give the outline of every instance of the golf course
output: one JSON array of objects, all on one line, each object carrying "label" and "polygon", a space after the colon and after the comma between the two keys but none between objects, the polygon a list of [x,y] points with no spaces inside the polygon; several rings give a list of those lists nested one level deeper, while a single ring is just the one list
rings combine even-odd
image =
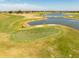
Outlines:
[{"label": "golf course", "polygon": [[0,14],[0,58],[25,58],[25,57],[30,58],[78,58],[79,56],[79,30],[75,29],[74,28],[63,25],[59,24],[61,25],[53,24],[47,24],[35,25],[33,26],[27,25],[28,22],[40,20],[44,18],[45,17],[39,16],[40,17],[35,16],[35,17],[33,16],[32,18],[27,16],[26,14],[26,18],[24,14],[24,16],[12,14],[2,13],[4,14]]}]

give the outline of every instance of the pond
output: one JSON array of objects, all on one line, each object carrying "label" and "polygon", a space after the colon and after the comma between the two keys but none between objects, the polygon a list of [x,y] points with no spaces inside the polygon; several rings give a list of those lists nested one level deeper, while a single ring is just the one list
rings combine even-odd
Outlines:
[{"label": "pond", "polygon": [[[57,18],[56,17],[48,17],[48,19],[45,20],[33,21],[28,23],[30,26],[34,26],[34,25],[42,25],[42,24],[60,24],[60,25],[65,25],[65,26],[68,26],[79,30],[79,21],[78,20],[72,20],[72,19],[64,18],[64,17],[63,18],[62,17],[59,17],[59,14],[51,14],[51,16],[58,16]],[[60,16],[64,16],[60,14]],[[50,16],[49,14],[48,16]],[[47,16],[47,15],[46,15]],[[59,17],[59,18],[58,18]]]},{"label": "pond", "polygon": [[45,14],[46,17],[64,17],[64,14],[60,13],[62,14],[58,13],[54,13],[56,14]]}]

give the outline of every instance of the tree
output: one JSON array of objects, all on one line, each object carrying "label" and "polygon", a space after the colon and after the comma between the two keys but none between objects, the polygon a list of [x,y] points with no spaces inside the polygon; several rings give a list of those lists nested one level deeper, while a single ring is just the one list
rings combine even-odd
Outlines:
[{"label": "tree", "polygon": [[14,13],[12,11],[8,11],[8,13]]}]

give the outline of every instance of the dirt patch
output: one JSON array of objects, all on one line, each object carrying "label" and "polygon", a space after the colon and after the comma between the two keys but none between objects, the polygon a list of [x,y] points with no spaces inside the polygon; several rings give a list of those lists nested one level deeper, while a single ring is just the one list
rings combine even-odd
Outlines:
[{"label": "dirt patch", "polygon": [[31,19],[29,18],[33,19],[34,18],[39,19],[43,19],[44,17],[39,15],[30,13],[28,14],[25,13],[21,14],[16,14],[14,13],[13,15],[25,16],[23,17],[27,18]]}]

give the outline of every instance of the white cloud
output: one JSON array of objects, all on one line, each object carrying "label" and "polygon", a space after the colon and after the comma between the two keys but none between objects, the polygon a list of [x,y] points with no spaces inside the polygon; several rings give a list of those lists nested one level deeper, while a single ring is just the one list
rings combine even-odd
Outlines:
[{"label": "white cloud", "polygon": [[9,3],[5,4],[0,4],[0,11],[4,11],[7,10],[5,11],[14,10],[44,10],[45,8],[39,6],[28,4],[12,4]]},{"label": "white cloud", "polygon": [[[10,0],[0,0],[0,2],[6,2],[7,1],[8,2],[12,0]],[[23,1],[21,0],[13,0],[14,1]]]},{"label": "white cloud", "polygon": [[0,0],[0,2],[5,2],[7,0]]}]

